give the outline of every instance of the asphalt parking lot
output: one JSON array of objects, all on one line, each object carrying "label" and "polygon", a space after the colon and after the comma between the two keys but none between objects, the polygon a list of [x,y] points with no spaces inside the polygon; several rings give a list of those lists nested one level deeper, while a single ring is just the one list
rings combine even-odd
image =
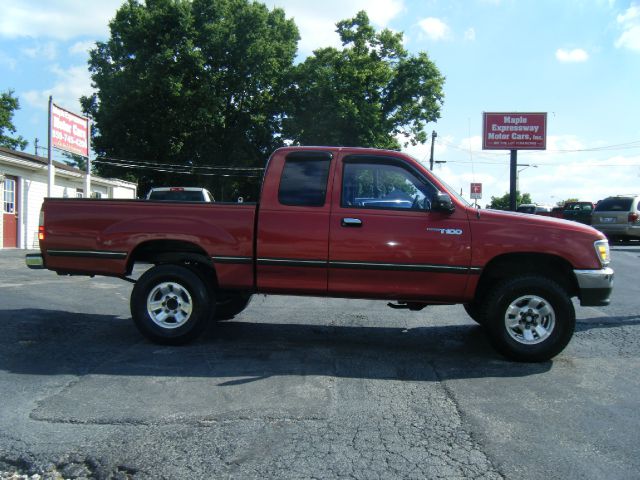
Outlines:
[{"label": "asphalt parking lot", "polygon": [[640,244],[615,244],[612,254],[616,277],[613,304],[605,308],[577,308],[578,326],[571,344],[554,361],[536,365],[509,363],[492,350],[481,328],[468,319],[461,306],[430,307],[421,312],[394,311],[381,302],[285,297],[255,297],[248,309],[232,321],[219,324],[197,342],[185,347],[161,347],[145,341],[133,327],[127,307],[131,284],[110,278],[58,277],[51,271],[29,271],[23,264],[24,250],[0,250],[0,468],[0,479],[16,472],[62,478],[333,478],[630,479],[639,477],[640,333]]}]

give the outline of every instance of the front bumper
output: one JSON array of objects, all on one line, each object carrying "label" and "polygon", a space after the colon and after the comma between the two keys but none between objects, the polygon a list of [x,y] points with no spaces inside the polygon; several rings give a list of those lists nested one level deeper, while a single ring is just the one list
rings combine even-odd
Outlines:
[{"label": "front bumper", "polygon": [[614,270],[608,267],[598,270],[574,270],[580,291],[579,296],[581,306],[604,306],[609,305],[611,294],[613,287]]}]

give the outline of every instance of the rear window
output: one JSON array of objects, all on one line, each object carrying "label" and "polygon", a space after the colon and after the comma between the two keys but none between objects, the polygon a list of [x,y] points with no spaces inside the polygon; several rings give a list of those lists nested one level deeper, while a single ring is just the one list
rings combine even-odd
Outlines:
[{"label": "rear window", "polygon": [[597,206],[595,211],[627,211],[631,210],[633,198],[608,198],[601,201]]},{"label": "rear window", "polygon": [[150,200],[165,201],[183,201],[200,202],[204,201],[204,197],[202,192],[198,191],[181,191],[177,190],[175,191],[155,191],[151,193],[149,198]]},{"label": "rear window", "polygon": [[307,152],[292,154],[287,156],[280,183],[278,196],[280,204],[292,206],[306,206],[319,207],[324,206],[327,188],[327,182],[331,158],[331,154],[323,152]]}]

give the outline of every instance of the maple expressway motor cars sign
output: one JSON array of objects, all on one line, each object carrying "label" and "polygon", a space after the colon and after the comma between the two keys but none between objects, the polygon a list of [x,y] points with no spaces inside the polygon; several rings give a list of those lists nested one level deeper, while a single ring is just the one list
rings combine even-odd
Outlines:
[{"label": "maple expressway motor cars sign", "polygon": [[546,150],[546,135],[547,113],[485,113],[483,115],[483,149],[522,150]]},{"label": "maple expressway motor cars sign", "polygon": [[88,137],[89,129],[88,119],[70,112],[61,108],[54,104],[51,104],[51,132],[52,146],[65,151],[85,157],[89,156],[89,141]]}]

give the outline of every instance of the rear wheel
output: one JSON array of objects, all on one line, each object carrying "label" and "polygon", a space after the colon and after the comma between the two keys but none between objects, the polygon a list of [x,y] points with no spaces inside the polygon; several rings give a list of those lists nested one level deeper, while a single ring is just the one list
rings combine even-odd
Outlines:
[{"label": "rear wheel", "polygon": [[180,265],[159,265],[145,272],[136,283],[133,289],[130,302],[131,312],[135,325],[144,336],[157,343],[176,345],[183,344],[193,340],[201,334],[205,327],[215,301],[210,291],[201,277],[188,268]]},{"label": "rear wheel", "polygon": [[575,311],[569,295],[559,284],[547,278],[536,276],[522,276],[499,283],[488,296],[484,306],[487,327],[489,331],[491,340],[497,350],[510,359],[527,362],[539,362],[551,359],[563,350],[572,337],[575,326]]}]

